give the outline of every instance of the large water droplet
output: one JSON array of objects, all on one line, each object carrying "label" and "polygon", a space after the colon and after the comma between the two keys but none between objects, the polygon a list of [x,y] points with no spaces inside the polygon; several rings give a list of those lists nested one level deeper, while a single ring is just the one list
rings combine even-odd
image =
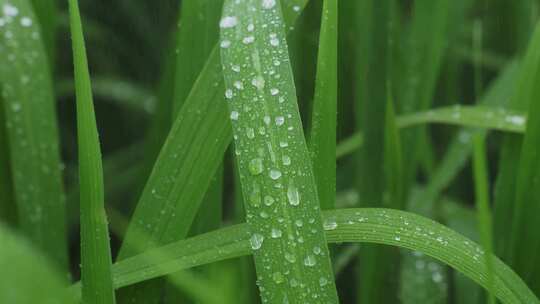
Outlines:
[{"label": "large water droplet", "polygon": [[251,174],[254,175],[258,175],[262,173],[264,168],[263,166],[263,162],[261,158],[255,158],[250,161],[248,168]]},{"label": "large water droplet", "polygon": [[338,226],[336,219],[332,217],[331,217],[324,220],[323,225],[324,230],[335,230]]},{"label": "large water droplet", "polygon": [[316,257],[312,255],[307,255],[305,259],[304,260],[304,265],[310,267],[312,267],[316,265]]},{"label": "large water droplet", "polygon": [[237,25],[238,24],[238,20],[236,16],[224,16],[220,21],[220,28],[231,28]]},{"label": "large water droplet", "polygon": [[251,247],[253,250],[257,250],[261,248],[264,240],[264,236],[260,235],[262,234],[255,233],[251,236],[250,241]]},{"label": "large water droplet", "polygon": [[276,180],[280,178],[282,175],[282,174],[279,170],[275,169],[271,169],[273,170],[270,170],[269,175],[272,180]]},{"label": "large water droplet", "polygon": [[290,204],[294,206],[298,206],[300,203],[300,195],[297,188],[294,185],[290,184],[287,190],[287,197]]}]

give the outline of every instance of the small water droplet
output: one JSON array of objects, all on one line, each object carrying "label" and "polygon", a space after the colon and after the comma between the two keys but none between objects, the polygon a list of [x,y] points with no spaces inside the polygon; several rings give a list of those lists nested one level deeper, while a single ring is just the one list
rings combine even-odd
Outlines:
[{"label": "small water droplet", "polygon": [[277,116],[275,119],[275,124],[278,126],[282,126],[284,124],[285,118],[282,116]]},{"label": "small water droplet", "polygon": [[262,0],[262,7],[265,9],[270,9],[274,7],[276,3],[275,0]]},{"label": "small water droplet", "polygon": [[273,273],[272,277],[274,281],[276,284],[280,284],[284,282],[284,276],[280,273],[282,272],[277,272]]},{"label": "small water droplet", "polygon": [[233,91],[231,89],[227,89],[225,92],[225,96],[227,99],[231,99],[233,96]]},{"label": "small water droplet", "polygon": [[276,200],[272,197],[267,195],[267,196],[264,197],[264,204],[267,206],[272,206],[275,201]]},{"label": "small water droplet", "polygon": [[251,174],[254,175],[258,175],[262,173],[264,168],[263,166],[263,162],[261,158],[255,158],[250,161],[248,168]]},{"label": "small water droplet", "polygon": [[229,40],[222,40],[220,43],[220,47],[222,48],[226,48],[225,49],[230,47],[231,45],[231,41]]},{"label": "small water droplet", "polygon": [[296,257],[292,254],[287,252],[284,256],[287,261],[291,263],[295,263],[296,261]]},{"label": "small water droplet", "polygon": [[285,155],[283,155],[282,158],[282,163],[287,166],[289,166],[291,163],[291,158],[289,156]]},{"label": "small water droplet", "polygon": [[324,220],[323,225],[324,230],[335,230],[338,226],[338,224],[335,218],[331,217]]},{"label": "small water droplet", "polygon": [[322,277],[319,280],[319,285],[322,287],[327,285],[328,284],[328,280],[326,278]]},{"label": "small water droplet", "polygon": [[274,238],[280,238],[282,235],[282,231],[279,229],[273,228],[271,231],[271,237]]},{"label": "small water droplet", "polygon": [[235,121],[238,120],[239,116],[239,113],[236,111],[231,111],[230,118],[230,119]]}]

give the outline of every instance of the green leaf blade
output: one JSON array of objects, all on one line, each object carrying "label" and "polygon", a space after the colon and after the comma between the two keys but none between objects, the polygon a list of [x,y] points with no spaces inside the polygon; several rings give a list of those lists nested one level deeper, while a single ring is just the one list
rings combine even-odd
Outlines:
[{"label": "green leaf blade", "polygon": [[318,194],[322,209],[332,209],[335,207],[336,167],[336,127],[337,105],[337,34],[338,12],[338,4],[336,0],[325,0],[324,2],[319,41],[319,48],[315,94],[313,104],[312,127],[310,135],[310,150],[312,154],[312,160],[314,173],[317,183]]},{"label": "green leaf blade", "polygon": [[77,0],[69,0],[70,21],[73,49],[76,94],[79,161],[80,199],[81,211],[80,215],[81,229],[81,261],[82,299],[83,303],[114,304],[115,300],[111,269],[112,262],[107,221],[104,206],[104,193],[103,170],[99,140],[94,110],[91,86],[80,14]]},{"label": "green leaf blade", "polygon": [[0,79],[6,127],[7,131],[15,201],[17,205],[19,225],[26,235],[40,248],[55,261],[59,269],[66,272],[68,263],[64,191],[61,170],[57,121],[55,109],[55,101],[52,86],[52,77],[49,70],[48,59],[38,24],[29,1],[23,0],[1,0],[0,4],[3,14],[0,31]]},{"label": "green leaf blade", "polygon": [[255,260],[262,300],[269,303],[281,303],[285,301],[293,303],[309,302],[326,303],[338,303],[327,245],[324,239],[323,228],[316,188],[307,147],[303,136],[285,35],[280,6],[275,0],[259,1],[254,0],[242,1],[225,1],[223,17],[220,21],[223,71],[226,85],[225,95],[228,100],[243,193],[246,200],[245,207],[251,234],[251,242]]}]

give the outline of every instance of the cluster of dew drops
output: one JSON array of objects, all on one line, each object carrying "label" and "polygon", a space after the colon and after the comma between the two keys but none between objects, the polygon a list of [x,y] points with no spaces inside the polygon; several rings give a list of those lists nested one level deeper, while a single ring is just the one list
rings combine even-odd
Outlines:
[{"label": "cluster of dew drops", "polygon": [[[268,149],[271,161],[274,165],[266,169],[263,157],[255,157],[247,162],[247,169],[252,176],[259,176],[265,173],[277,189],[283,187],[281,181],[287,176],[278,167],[277,162],[286,167],[291,166],[291,158],[286,152],[289,147],[288,141],[280,140],[277,144],[284,153],[277,157],[271,142],[267,142],[264,148]],[[241,25],[237,16],[231,15],[224,15],[219,24],[221,29],[232,30],[237,30],[239,26],[245,26],[246,35],[232,42],[229,38],[222,38],[219,45],[223,49],[229,49],[235,42],[247,46],[255,42],[260,37],[255,37],[255,24],[251,23]],[[245,137],[252,140],[257,136],[266,136],[266,128],[275,123],[275,128],[285,128],[289,131],[294,130],[293,126],[287,126],[287,120],[293,115],[277,115],[273,118],[268,115],[262,116],[261,127],[248,126],[245,130]],[[292,252],[284,252],[284,259],[291,264],[296,263],[298,258],[303,259],[299,261],[306,267],[316,270],[317,256],[326,254],[321,247],[316,245],[303,256],[299,257]],[[269,95],[281,105],[285,102],[287,96],[277,87],[269,86],[267,81],[260,74],[254,76],[248,81],[259,93],[268,90]],[[259,186],[255,184],[247,198],[248,203],[255,208],[262,206],[273,207],[279,199],[269,195],[263,195]],[[288,205],[292,207],[300,206],[302,201],[300,191],[291,179],[288,183],[286,191],[284,195]],[[292,277],[288,270],[284,273],[277,271],[270,274],[270,279],[276,284],[281,284],[287,281],[293,287],[307,288],[303,283]],[[231,102],[237,93],[244,90],[244,82],[240,80],[233,80],[231,87],[225,90],[225,98]],[[256,251],[262,248],[266,237],[260,233],[252,233],[250,237],[251,248]],[[277,48],[283,43],[276,33],[268,33],[267,42],[270,49],[276,48],[278,54],[283,51]],[[269,228],[269,239],[279,239],[286,234],[291,241],[296,239],[289,233],[285,233],[277,227]],[[259,0],[263,10],[270,10],[276,7],[276,0]],[[234,123],[241,119],[242,114],[233,109],[230,113],[230,118]],[[332,278],[322,275],[318,282],[320,287],[327,286]],[[245,66],[238,64],[234,64],[229,67],[234,74],[240,72]],[[291,224],[299,229],[305,225],[304,220],[296,218]],[[270,67],[268,71],[263,73],[276,79],[281,77]],[[278,55],[272,62],[274,67],[280,66],[281,62]],[[264,219],[270,217],[267,212],[261,211],[259,216]],[[299,243],[305,243],[302,234],[295,240]],[[306,219],[306,223],[315,224],[315,218]],[[282,223],[286,220],[279,216],[276,223]],[[259,284],[260,290],[264,295],[264,284]],[[311,297],[319,297],[318,293],[311,291]],[[300,11],[300,6],[293,6],[295,12]],[[262,156],[265,152],[258,150],[258,156]],[[234,139],[238,139],[237,133]],[[312,232],[318,232],[314,228]],[[282,61],[287,59],[281,57]],[[268,25],[263,23],[263,27]]]}]

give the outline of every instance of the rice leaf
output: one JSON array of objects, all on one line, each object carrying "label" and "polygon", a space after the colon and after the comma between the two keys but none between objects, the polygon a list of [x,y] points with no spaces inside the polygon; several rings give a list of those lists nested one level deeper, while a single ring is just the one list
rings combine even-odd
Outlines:
[{"label": "rice leaf", "polygon": [[337,105],[337,41],[338,5],[337,0],[324,0],[323,9],[319,41],[319,45],[315,94],[313,104],[312,123],[309,144],[310,151],[312,155],[312,160],[314,173],[317,183],[318,194],[322,209],[333,209],[335,205],[336,167],[336,127]]},{"label": "rice leaf", "polygon": [[[525,66],[518,91],[517,98],[529,106],[528,114],[527,131],[524,136],[520,157],[516,184],[514,210],[510,241],[510,250],[509,261],[514,268],[524,279],[535,292],[540,292],[540,261],[538,255],[540,248],[540,232],[536,227],[540,219],[540,153],[538,145],[540,138],[540,105],[538,101],[540,97],[539,80],[540,61],[536,61],[536,65]],[[532,44],[537,53],[540,48],[540,23],[536,29],[535,37]],[[534,58],[540,60],[539,55]]]},{"label": "rice leaf", "polygon": [[475,187],[476,204],[478,217],[479,229],[481,236],[481,242],[486,256],[485,260],[487,272],[487,289],[490,291],[488,299],[489,303],[495,304],[495,299],[493,295],[494,281],[494,274],[492,256],[493,249],[492,240],[492,223],[491,214],[489,206],[489,199],[488,178],[485,142],[485,135],[479,134],[475,134],[473,139],[474,145],[474,155],[473,160]]},{"label": "rice leaf", "polygon": [[16,220],[16,214],[17,212],[13,196],[11,173],[9,159],[9,149],[7,141],[7,135],[5,127],[6,126],[5,121],[3,101],[0,96],[0,167],[3,168],[0,172],[0,222],[10,225],[15,226]]},{"label": "rice leaf", "polygon": [[[323,218],[335,220],[336,226],[326,231],[328,241],[333,243],[354,242],[384,244],[417,251],[441,261],[459,271],[482,286],[487,286],[487,270],[485,266],[483,250],[476,243],[456,232],[430,219],[407,212],[389,209],[364,208],[360,209],[343,209],[323,212]],[[251,235],[249,225],[242,224],[221,229],[154,249],[137,256],[119,262],[113,266],[115,287],[125,286],[188,268],[221,260],[247,255],[252,252],[250,239]],[[540,303],[536,297],[518,276],[507,266],[497,258],[493,256],[495,280],[494,293],[502,303]],[[75,294],[81,287],[77,284],[71,288]]]},{"label": "rice leaf", "polygon": [[65,202],[62,177],[57,123],[51,76],[39,26],[28,0],[0,0],[0,7],[2,14],[0,25],[0,80],[8,142],[15,202],[17,206],[19,226],[35,245],[52,258],[60,270],[67,272],[67,248],[65,214]]},{"label": "rice leaf", "polygon": [[244,1],[226,0],[224,7],[223,16],[220,22],[223,72],[226,86],[225,96],[228,100],[243,194],[246,199],[245,206],[247,220],[251,234],[251,246],[253,250],[262,302],[272,303],[315,301],[319,303],[338,303],[327,245],[323,233],[323,227],[315,182],[296,101],[296,93],[288,53],[280,4],[274,0],[248,0]]},{"label": "rice leaf", "polygon": [[58,22],[58,9],[56,0],[31,0],[32,4],[38,21],[39,21],[40,28],[44,43],[46,49],[50,60],[51,66],[54,67],[54,63],[56,48],[56,33]]},{"label": "rice leaf", "polygon": [[112,283],[111,267],[112,261],[109,240],[108,225],[104,208],[104,192],[102,160],[93,104],[92,92],[80,15],[77,0],[69,0],[69,6],[73,51],[76,94],[79,161],[81,242],[81,265],[82,299],[83,303],[115,303],[114,291]]}]

